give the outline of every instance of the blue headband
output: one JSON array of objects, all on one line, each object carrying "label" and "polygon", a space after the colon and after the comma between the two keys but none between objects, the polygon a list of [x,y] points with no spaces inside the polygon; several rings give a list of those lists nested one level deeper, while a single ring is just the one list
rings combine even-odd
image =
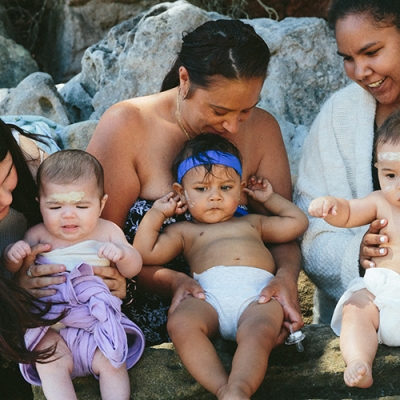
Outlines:
[{"label": "blue headband", "polygon": [[187,172],[191,169],[201,165],[211,164],[214,165],[221,165],[232,168],[238,173],[241,178],[242,174],[242,168],[240,160],[235,156],[229,153],[216,151],[206,151],[206,152],[199,154],[198,158],[190,157],[181,162],[178,167],[177,178],[179,184],[181,185],[182,179]]}]

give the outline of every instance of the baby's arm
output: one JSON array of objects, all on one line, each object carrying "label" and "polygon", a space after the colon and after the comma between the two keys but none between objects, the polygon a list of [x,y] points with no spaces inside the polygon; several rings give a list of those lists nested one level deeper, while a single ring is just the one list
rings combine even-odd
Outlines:
[{"label": "baby's arm", "polygon": [[373,221],[376,217],[376,210],[377,192],[369,195],[361,199],[346,200],[342,198],[338,198],[331,196],[320,197],[313,200],[310,205],[308,211],[311,216],[325,219],[325,221],[334,226],[347,228],[365,225]]},{"label": "baby's arm", "polygon": [[142,259],[138,251],[133,246],[128,243],[122,230],[118,226],[107,220],[107,228],[109,231],[111,241],[105,242],[100,245],[98,252],[99,257],[108,259],[110,261],[115,263],[120,274],[127,278],[130,278],[137,275],[140,271],[142,267]]},{"label": "baby's arm", "polygon": [[41,242],[40,238],[42,237],[44,224],[39,224],[30,228],[25,234],[24,239],[16,242],[5,247],[3,251],[3,258],[5,266],[9,272],[13,273],[13,274],[17,273],[23,264],[24,259],[31,254],[31,247]]},{"label": "baby's arm", "polygon": [[301,235],[308,228],[308,220],[306,215],[294,204],[280,195],[274,192],[271,184],[266,179],[262,179],[262,183],[258,183],[258,180],[250,179],[247,188],[244,189],[247,194],[260,203],[273,215],[271,216],[260,216],[262,225],[261,227],[264,242],[287,242],[295,239]]},{"label": "baby's arm", "polygon": [[8,245],[3,252],[3,257],[5,266],[8,271],[14,274],[19,271],[23,263],[24,258],[31,253],[31,249],[30,245],[26,242],[21,240],[13,244]]},{"label": "baby's arm", "polygon": [[146,214],[139,225],[133,244],[142,256],[144,264],[153,265],[165,264],[166,262],[170,261],[182,252],[183,248],[183,239],[176,228],[181,223],[176,223],[171,225],[160,234],[160,230],[165,219],[171,217],[177,213],[181,213],[183,209],[178,206],[179,197],[171,192],[154,202],[153,206]]}]

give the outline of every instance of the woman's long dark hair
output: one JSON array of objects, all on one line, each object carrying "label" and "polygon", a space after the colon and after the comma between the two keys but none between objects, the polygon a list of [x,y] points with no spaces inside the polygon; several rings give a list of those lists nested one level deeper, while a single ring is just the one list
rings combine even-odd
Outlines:
[{"label": "woman's long dark hair", "polygon": [[379,27],[386,26],[396,26],[400,31],[400,2],[397,0],[332,0],[330,6],[328,14],[328,19],[330,27],[334,30],[337,21],[351,15],[357,15],[362,14],[371,16],[371,21]]},{"label": "woman's long dark hair", "polygon": [[179,69],[182,65],[187,69],[192,84],[199,87],[206,88],[211,84],[212,78],[219,75],[231,80],[245,78],[266,77],[270,54],[269,48],[262,38],[256,33],[253,27],[238,20],[217,20],[206,22],[190,33],[184,33],[182,47],[173,66],[163,80],[161,91],[170,89],[179,85]]},{"label": "woman's long dark hair", "polygon": [[28,351],[25,345],[24,334],[26,329],[42,326],[49,326],[59,321],[65,315],[63,314],[54,319],[46,319],[45,316],[50,310],[52,305],[37,299],[20,287],[13,281],[0,277],[0,352],[7,358],[14,361],[22,363],[44,362],[55,353],[56,346],[52,346],[42,351]]},{"label": "woman's long dark hair", "polygon": [[12,133],[13,128],[23,135],[43,142],[40,136],[27,133],[23,131],[17,126],[4,123],[0,118],[0,162],[4,160],[8,152],[10,153],[18,176],[18,183],[12,194],[13,198],[11,205],[11,207],[23,214],[28,221],[30,227],[42,221],[38,202],[36,201],[37,193],[37,186],[28,167],[27,162],[30,156],[26,154],[24,154],[14,137]]}]

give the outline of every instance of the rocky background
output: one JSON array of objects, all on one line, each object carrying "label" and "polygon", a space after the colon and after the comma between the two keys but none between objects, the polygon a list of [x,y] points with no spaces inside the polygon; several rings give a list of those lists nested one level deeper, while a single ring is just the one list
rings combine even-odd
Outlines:
[{"label": "rocky background", "polygon": [[[158,4],[156,0],[2,0],[0,7],[0,115],[18,123],[20,115],[31,115],[43,124],[63,148],[85,148],[102,113],[111,105],[123,99],[157,92],[179,49],[182,32],[193,29],[209,19],[228,18],[227,14],[252,25],[269,46],[272,54],[268,77],[262,91],[259,106],[270,111],[279,121],[289,156],[294,182],[302,146],[310,125],[324,101],[331,93],[348,84],[336,48],[333,36],[326,23],[327,0],[270,0],[265,4],[259,0],[223,2],[216,0],[193,0],[192,4],[182,1]],[[327,326],[312,325],[312,301],[313,287],[303,273],[299,281],[299,292],[306,328],[305,351],[299,354],[293,346],[281,346],[273,353],[266,379],[253,399],[355,399],[400,398],[400,388],[395,377],[400,367],[399,350],[380,347],[375,364],[375,384],[370,390],[348,389],[342,381],[343,363],[340,356],[338,340]],[[130,371],[133,399],[209,399],[213,398],[192,379],[184,368],[171,345],[146,349],[143,359]],[[0,399],[31,399],[30,390],[22,392],[22,383],[16,383],[0,370]],[[79,399],[99,399],[98,382],[89,377],[75,381]],[[228,369],[235,345],[217,340],[216,346]],[[44,399],[40,388],[35,388],[35,399]]]}]

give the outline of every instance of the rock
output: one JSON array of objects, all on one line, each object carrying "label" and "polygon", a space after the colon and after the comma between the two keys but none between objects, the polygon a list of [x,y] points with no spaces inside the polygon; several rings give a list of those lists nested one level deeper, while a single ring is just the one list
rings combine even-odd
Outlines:
[{"label": "rock", "polygon": [[51,74],[56,82],[65,82],[81,71],[81,59],[85,50],[90,46],[102,39],[113,26],[140,13],[159,1],[155,0],[52,0],[48,1],[47,10],[41,29],[40,53],[38,55],[44,70]]},{"label": "rock", "polygon": [[0,88],[12,88],[17,86],[19,82],[32,73],[38,71],[38,67],[28,51],[16,43],[11,39],[0,34]]},{"label": "rock", "polygon": [[[369,389],[348,388],[343,381],[344,363],[340,355],[339,340],[327,325],[308,325],[302,330],[306,335],[304,342],[304,352],[298,353],[295,346],[281,345],[272,352],[266,377],[252,400],[263,400],[268,399],[281,400],[294,399],[298,400],[309,399],[368,399],[388,398],[399,399],[400,383],[397,379],[400,367],[400,349],[379,346],[374,366],[374,385]],[[216,398],[196,383],[182,364],[171,343],[146,349],[142,358],[129,372],[132,390],[131,398],[138,400],[152,399],[163,400],[210,400]],[[87,399],[94,400],[100,399],[99,384],[93,377],[87,377],[73,380],[79,400]],[[215,345],[225,367],[229,369],[236,345],[232,342],[217,339]],[[34,387],[34,400],[45,400],[41,388]]]},{"label": "rock", "polygon": [[0,102],[0,115],[36,115],[45,117],[61,125],[69,125],[70,121],[67,115],[63,99],[58,92],[50,75],[41,72],[37,72],[30,75],[19,83],[17,87],[10,90],[8,95]]},{"label": "rock", "polygon": [[98,123],[96,119],[82,122],[73,124],[66,127],[60,135],[59,139],[61,143],[61,147],[65,149],[76,149],[85,150]]}]

